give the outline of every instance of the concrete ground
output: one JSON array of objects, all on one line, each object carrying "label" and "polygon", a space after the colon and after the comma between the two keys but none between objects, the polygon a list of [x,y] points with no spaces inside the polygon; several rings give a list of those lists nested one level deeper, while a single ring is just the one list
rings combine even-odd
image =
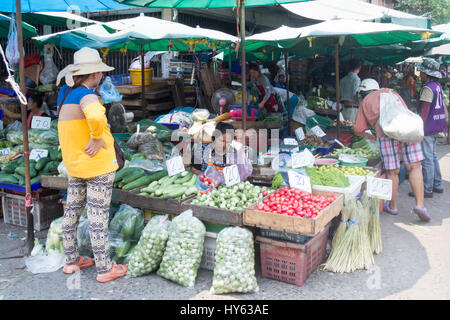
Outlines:
[{"label": "concrete ground", "polygon": [[[105,284],[98,283],[95,279],[96,274],[94,268],[83,271],[78,279],[63,274],[61,270],[51,273],[34,275],[26,270],[23,259],[0,260],[0,299],[85,299],[89,300],[106,299],[234,299],[242,300],[281,299],[450,299],[450,196],[450,145],[439,144],[438,149],[444,184],[445,193],[426,200],[426,206],[433,217],[429,223],[420,222],[417,216],[410,213],[415,201],[406,194],[411,190],[407,181],[400,186],[399,197],[400,214],[396,216],[381,214],[381,225],[383,245],[383,252],[375,257],[376,266],[371,271],[359,271],[349,274],[335,274],[318,270],[311,275],[303,287],[296,286],[263,278],[258,274],[259,292],[252,294],[237,294],[218,296],[209,294],[213,275],[211,271],[199,270],[195,288],[185,288],[153,274],[138,278],[124,278]],[[25,237],[24,229],[6,225],[0,219],[0,256],[8,256],[19,255],[23,241],[19,239]],[[46,231],[36,234],[41,239],[45,239]],[[72,289],[76,286],[79,279],[79,289]]]}]

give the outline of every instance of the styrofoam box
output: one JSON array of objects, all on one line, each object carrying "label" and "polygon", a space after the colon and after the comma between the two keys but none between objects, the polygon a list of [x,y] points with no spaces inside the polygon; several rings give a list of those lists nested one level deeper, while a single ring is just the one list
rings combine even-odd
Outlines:
[{"label": "styrofoam box", "polygon": [[200,265],[200,268],[205,269],[212,271],[214,270],[215,262],[215,258],[216,242],[218,233],[212,232],[206,232],[203,249],[203,254]]},{"label": "styrofoam box", "polygon": [[366,177],[364,176],[359,176],[345,175],[349,178],[350,186],[346,188],[333,187],[327,186],[316,185],[312,185],[312,189],[318,190],[320,191],[324,191],[344,194],[344,203],[347,204],[347,203],[350,199],[354,198],[360,193],[362,185],[366,181]]}]

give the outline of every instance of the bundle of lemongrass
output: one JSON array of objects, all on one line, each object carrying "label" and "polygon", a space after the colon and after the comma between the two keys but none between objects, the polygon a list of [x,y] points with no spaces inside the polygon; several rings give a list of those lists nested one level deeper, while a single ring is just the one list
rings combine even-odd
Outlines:
[{"label": "bundle of lemongrass", "polygon": [[332,251],[337,247],[339,243],[343,238],[347,229],[348,222],[350,218],[351,218],[356,207],[356,199],[351,199],[345,206],[342,211],[341,218],[340,222],[334,234],[332,242]]},{"label": "bundle of lemongrass", "polygon": [[349,221],[349,225],[342,239],[331,253],[325,265],[324,270],[341,273],[348,272],[352,272],[359,269],[367,269],[374,263],[372,251],[367,233],[364,229],[367,229],[366,220],[368,222],[366,209],[363,206],[359,200],[356,206],[352,213],[352,217]]},{"label": "bundle of lemongrass", "polygon": [[369,237],[372,251],[376,254],[378,254],[382,252],[381,230],[380,225],[379,204],[379,200],[376,198],[370,198],[370,211],[371,213],[369,223]]}]

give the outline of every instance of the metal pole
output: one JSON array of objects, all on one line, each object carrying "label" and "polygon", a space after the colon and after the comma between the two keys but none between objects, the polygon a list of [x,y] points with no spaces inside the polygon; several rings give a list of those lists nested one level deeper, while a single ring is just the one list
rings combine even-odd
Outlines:
[{"label": "metal pole", "polygon": [[[24,155],[25,179],[25,187],[26,191],[25,200],[25,207],[27,219],[27,236],[28,254],[30,254],[34,245],[34,220],[30,210],[31,200],[30,168],[29,155],[28,133],[27,124],[27,106],[22,104],[21,105],[21,116],[23,137]],[[20,89],[24,94],[25,90],[24,60],[23,51],[23,32],[22,27],[21,4],[21,0],[16,0],[16,18],[18,42],[19,54],[19,67]]]},{"label": "metal pole", "polygon": [[337,117],[337,137],[339,140],[340,136],[340,89],[339,68],[339,45],[340,44],[336,43],[335,48],[335,63],[336,83],[336,97]]},{"label": "metal pole", "polygon": [[230,44],[228,55],[228,65],[229,81],[231,84],[232,80],[232,73],[231,69],[232,61],[232,56],[231,58],[232,52],[231,46]]},{"label": "metal pole", "polygon": [[144,62],[145,64],[144,53],[144,46],[145,45],[141,44],[141,105],[142,109],[144,108],[146,104],[145,103],[145,67]]},{"label": "metal pole", "polygon": [[243,129],[245,134],[247,127],[246,121],[247,115],[247,95],[246,72],[246,61],[245,38],[245,0],[240,0],[240,14],[239,18],[240,22],[241,49],[241,60],[242,92],[242,111]]},{"label": "metal pole", "polygon": [[285,74],[286,86],[287,100],[288,118],[288,131],[290,135],[290,123],[289,118],[291,113],[291,109],[289,93],[290,82],[288,74],[288,52],[285,52],[284,56],[285,60]]}]

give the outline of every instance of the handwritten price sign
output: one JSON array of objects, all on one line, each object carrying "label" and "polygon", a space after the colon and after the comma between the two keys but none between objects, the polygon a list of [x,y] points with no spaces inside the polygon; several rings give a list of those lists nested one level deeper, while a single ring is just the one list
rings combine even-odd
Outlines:
[{"label": "handwritten price sign", "polygon": [[289,145],[298,146],[298,142],[293,138],[285,138],[283,141],[283,142],[285,145]]},{"label": "handwritten price sign", "polygon": [[183,162],[183,158],[180,156],[176,156],[166,161],[166,165],[169,177],[185,171],[184,163]]},{"label": "handwritten price sign", "polygon": [[318,125],[310,129],[312,134],[318,137],[322,137],[326,135],[322,129]]},{"label": "handwritten price sign", "polygon": [[0,156],[6,156],[10,154],[10,148],[3,148],[5,149],[0,149]]},{"label": "handwritten price sign", "polygon": [[33,160],[38,161],[39,159],[48,157],[48,150],[38,149],[33,149],[30,153],[30,160]]},{"label": "handwritten price sign", "polygon": [[292,164],[292,168],[309,167],[311,167],[314,163],[315,159],[311,152],[307,149],[305,149],[305,150],[299,153],[293,153],[291,156]]},{"label": "handwritten price sign", "polygon": [[34,129],[43,129],[45,130],[50,129],[51,122],[51,118],[49,117],[33,116],[32,121],[31,128]]},{"label": "handwritten price sign", "polygon": [[367,182],[367,193],[369,197],[374,197],[380,199],[387,200],[391,200],[392,194],[392,181],[388,179],[383,179],[371,177],[368,177]]},{"label": "handwritten price sign", "polygon": [[292,188],[296,188],[306,192],[311,193],[312,191],[311,185],[309,177],[298,173],[294,171],[288,171],[289,186]]},{"label": "handwritten price sign", "polygon": [[299,128],[295,130],[296,138],[297,136],[298,141],[302,141],[305,137],[305,135],[303,130],[300,126]]},{"label": "handwritten price sign", "polygon": [[240,176],[237,165],[233,165],[226,167],[223,169],[224,177],[225,182],[226,186],[231,186],[241,182]]}]

